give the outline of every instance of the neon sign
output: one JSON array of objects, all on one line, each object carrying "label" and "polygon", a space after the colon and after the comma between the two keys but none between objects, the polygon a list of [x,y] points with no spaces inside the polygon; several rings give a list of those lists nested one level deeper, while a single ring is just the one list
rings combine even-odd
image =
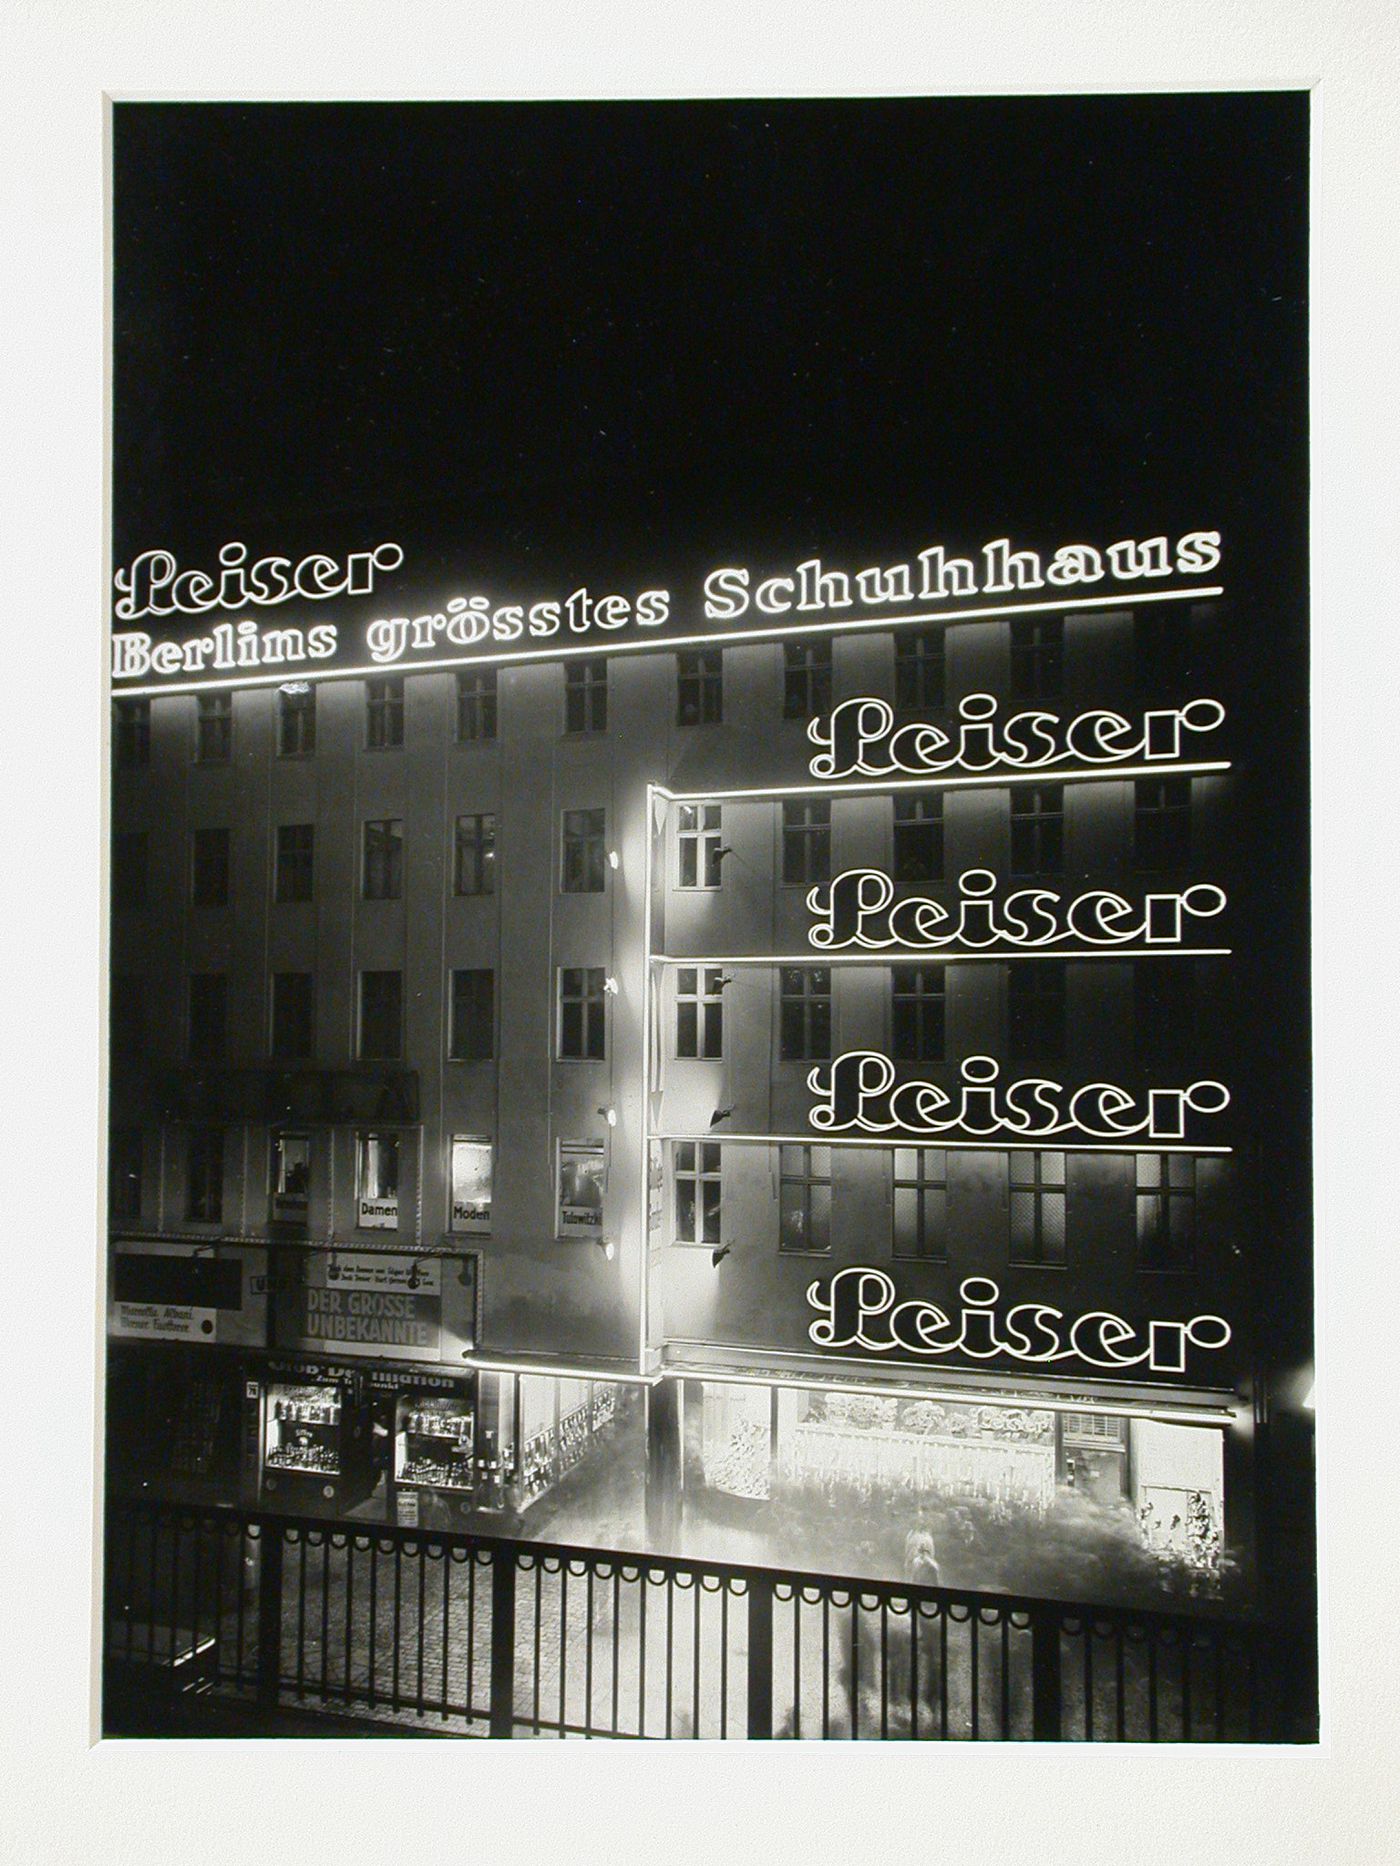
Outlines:
[{"label": "neon sign", "polygon": [[1214,1353],[1228,1345],[1232,1334],[1229,1324],[1217,1315],[1196,1316],[1187,1321],[1152,1320],[1138,1326],[1109,1311],[1090,1311],[1070,1320],[1057,1308],[1042,1302],[1020,1302],[998,1315],[999,1287],[990,1277],[970,1277],[960,1284],[961,1309],[954,1317],[932,1301],[920,1298],[896,1302],[896,1285],[884,1271],[855,1265],[832,1274],[824,1294],[819,1278],[807,1286],[807,1301],[819,1314],[807,1329],[810,1340],[820,1348],[939,1357],[957,1354],[977,1361],[1004,1357],[1033,1366],[1074,1359],[1096,1368],[1119,1371],[1140,1366],[1155,1374],[1186,1372],[1188,1348]]}]

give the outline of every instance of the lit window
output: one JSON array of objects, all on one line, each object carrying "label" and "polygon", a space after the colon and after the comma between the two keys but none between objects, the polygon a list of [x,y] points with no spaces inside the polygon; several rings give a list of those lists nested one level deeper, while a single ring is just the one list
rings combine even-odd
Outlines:
[{"label": "lit window", "polygon": [[678,805],[677,814],[677,832],[679,867],[679,887],[687,889],[714,889],[721,885],[722,814],[720,804]]},{"label": "lit window", "polygon": [[369,1132],[357,1135],[357,1226],[362,1229],[397,1230],[399,1196],[400,1136],[392,1132]]},{"label": "lit window", "polygon": [[782,876],[784,885],[812,886],[830,880],[830,803],[824,800],[786,801],[782,807]]},{"label": "lit window", "polygon": [[454,892],[460,896],[490,894],[494,892],[495,864],[495,815],[490,813],[459,816],[456,820],[454,872]]},{"label": "lit window", "polygon": [[829,968],[785,968],[780,970],[780,1055],[782,1060],[817,1060],[829,1057],[831,1034],[831,974]]},{"label": "lit window", "polygon": [[715,1245],[720,1241],[721,1183],[721,1149],[718,1143],[677,1142],[675,1148],[675,1238],[678,1243]]},{"label": "lit window", "polygon": [[783,645],[784,667],[783,716],[790,719],[809,718],[827,713],[831,707],[832,652],[829,640],[812,643],[787,643]]},{"label": "lit window", "polygon": [[1017,1152],[1010,1156],[1010,1253],[1013,1261],[1025,1264],[1063,1265],[1066,1261],[1065,1184],[1065,1155],[1061,1152],[1036,1152]]},{"label": "lit window", "polygon": [[497,727],[497,669],[460,670],[457,675],[457,739],[462,742],[495,740]]},{"label": "lit window", "polygon": [[494,1055],[494,1028],[495,1014],[494,971],[490,969],[454,969],[451,974],[450,1034],[449,1055],[452,1060],[488,1060]]},{"label": "lit window", "polygon": [[232,721],[232,696],[226,692],[197,695],[196,740],[196,761],[202,764],[227,763],[231,755]]},{"label": "lit window", "polygon": [[366,684],[366,743],[371,750],[401,747],[404,741],[404,685],[402,677],[372,678]]},{"label": "lit window", "polygon": [[602,968],[566,968],[558,971],[558,1057],[564,1060],[603,1060],[606,1054],[606,1003],[605,974]]},{"label": "lit window", "polygon": [[1151,1153],[1136,1155],[1136,1224],[1139,1268],[1152,1271],[1185,1272],[1195,1268],[1197,1161],[1189,1155]]},{"label": "lit window", "polygon": [[558,1149],[557,1236],[600,1236],[602,1230],[606,1184],[606,1158],[604,1145],[598,1142],[560,1141]]},{"label": "lit window", "polygon": [[601,809],[564,811],[562,819],[561,891],[571,893],[601,893],[605,887],[606,855],[605,812]]},{"label": "lit window", "polygon": [[677,1017],[677,1056],[681,1058],[719,1058],[723,1052],[723,1013],[722,992],[727,981],[721,969],[682,967],[676,971]]},{"label": "lit window", "polygon": [[682,726],[721,722],[723,715],[723,688],[722,653],[718,649],[679,653],[678,659],[677,702],[677,723]]},{"label": "lit window", "polygon": [[396,900],[401,898],[403,883],[403,825],[400,819],[369,820],[364,823],[363,862],[362,877],[363,895],[366,900]]},{"label": "lit window", "polygon": [[605,658],[568,661],[565,670],[565,730],[570,733],[600,732],[606,730],[608,714],[608,664]]},{"label": "lit window", "polygon": [[304,1133],[278,1132],[272,1138],[271,1187],[273,1221],[281,1223],[304,1223],[307,1217],[310,1167],[310,1137]]},{"label": "lit window", "polygon": [[946,1260],[948,1254],[947,1155],[942,1149],[896,1148],[894,1155],[893,1190],[893,1253],[896,1257],[938,1261]]},{"label": "lit window", "polygon": [[797,1252],[825,1252],[831,1248],[831,1149],[825,1146],[781,1145],[780,1150],[780,1250]]},{"label": "lit window", "polygon": [[493,1181],[493,1149],[489,1138],[478,1136],[454,1136],[451,1141],[451,1230],[455,1232],[489,1233],[491,1226]]}]

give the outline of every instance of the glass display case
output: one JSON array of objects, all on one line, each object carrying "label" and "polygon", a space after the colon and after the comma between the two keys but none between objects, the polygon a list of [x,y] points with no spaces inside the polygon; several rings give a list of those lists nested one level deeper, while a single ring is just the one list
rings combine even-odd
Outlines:
[{"label": "glass display case", "polygon": [[273,1384],[268,1389],[264,1470],[285,1471],[314,1475],[339,1475],[341,1471],[341,1399],[339,1386],[318,1383],[305,1385]]},{"label": "glass display case", "polygon": [[269,1382],[265,1393],[261,1482],[264,1492],[294,1508],[331,1503],[343,1508],[359,1503],[374,1487],[376,1475],[372,1460],[369,1412],[357,1380],[310,1377]]},{"label": "glass display case", "polygon": [[420,1395],[410,1391],[400,1395],[395,1443],[395,1476],[397,1484],[465,1493],[475,1488],[475,1413],[470,1400],[438,1393]]}]

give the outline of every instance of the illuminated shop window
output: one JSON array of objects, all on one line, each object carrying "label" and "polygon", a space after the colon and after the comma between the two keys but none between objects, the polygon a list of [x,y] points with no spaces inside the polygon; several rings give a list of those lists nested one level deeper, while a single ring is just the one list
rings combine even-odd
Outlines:
[{"label": "illuminated shop window", "polygon": [[109,1000],[110,1042],[112,1054],[120,1058],[134,1058],[144,1054],[147,1040],[146,995],[145,979],[139,974],[118,973],[112,975]]},{"label": "illuminated shop window", "polygon": [[362,1229],[397,1229],[398,1221],[400,1155],[400,1136],[392,1132],[368,1132],[357,1135],[357,1169],[356,1176],[357,1226]]},{"label": "illuminated shop window", "polygon": [[947,1156],[943,1149],[896,1148],[893,1161],[893,1254],[898,1258],[943,1261],[948,1255]]},{"label": "illuminated shop window", "polygon": [[937,1061],[943,1059],[945,1042],[946,970],[938,965],[902,965],[891,968],[892,1016],[891,1021],[892,1057],[901,1061]]},{"label": "illuminated shop window", "polygon": [[304,757],[314,753],[316,745],[316,688],[309,685],[297,690],[278,690],[278,754],[282,757]]},{"label": "illuminated shop window", "polygon": [[569,893],[595,893],[604,891],[606,868],[606,848],[605,811],[601,809],[563,811],[562,817],[561,891]]},{"label": "illuminated shop window", "polygon": [[188,1129],[186,1160],[186,1219],[192,1222],[217,1223],[222,1222],[223,1202],[224,1137],[222,1128],[214,1126],[198,1126]]},{"label": "illuminated shop window", "polygon": [[493,969],[454,969],[451,973],[449,1055],[452,1060],[489,1060],[494,1054],[495,997]]},{"label": "illuminated shop window", "polygon": [[141,1216],[143,1173],[143,1135],[139,1128],[122,1127],[111,1130],[109,1147],[109,1216],[112,1221],[136,1222]]},{"label": "illuminated shop window", "polygon": [[721,886],[722,811],[719,804],[710,803],[698,805],[686,804],[677,807],[677,832],[679,867],[679,887],[686,889],[714,889]]},{"label": "illuminated shop window", "polygon": [[1016,700],[1057,698],[1063,689],[1063,621],[1058,618],[1019,619],[1011,623],[1011,692]]},{"label": "illuminated shop window", "polygon": [[146,698],[117,699],[115,706],[114,746],[116,763],[123,768],[143,767],[149,763],[150,745],[150,701]]},{"label": "illuminated shop window", "polygon": [[1183,869],[1190,857],[1191,782],[1189,778],[1159,778],[1137,779],[1134,794],[1134,863],[1139,872],[1160,873]]},{"label": "illuminated shop window", "polygon": [[785,967],[780,969],[780,1055],[782,1060],[821,1060],[829,1057],[831,1038],[831,973],[829,968],[799,968]]},{"label": "illuminated shop window", "polygon": [[557,1236],[599,1236],[602,1230],[606,1173],[605,1147],[599,1141],[561,1141],[558,1146]]},{"label": "illuminated shop window", "polygon": [[569,733],[601,732],[606,730],[608,718],[608,663],[606,658],[568,661],[565,670],[565,730]]},{"label": "illuminated shop window", "polygon": [[1020,1062],[1058,1061],[1064,1058],[1066,1037],[1066,963],[1059,960],[1037,960],[1012,963],[1008,969],[1008,1030],[1010,1059]]},{"label": "illuminated shop window", "polygon": [[225,827],[209,827],[193,830],[191,843],[192,861],[192,897],[195,905],[212,906],[227,905],[229,897],[230,863],[230,832]]},{"label": "illuminated shop window", "polygon": [[727,979],[720,968],[680,967],[676,973],[677,1056],[681,1058],[719,1058],[723,1052],[723,1012],[722,993]]},{"label": "illuminated shop window", "polygon": [[1198,997],[1193,961],[1165,958],[1135,960],[1133,976],[1134,990],[1135,1048],[1138,1061],[1146,1065],[1173,1067],[1193,1056],[1198,1046]]},{"label": "illuminated shop window", "polygon": [[456,819],[454,863],[454,893],[459,896],[490,894],[494,892],[495,866],[495,817],[492,813],[461,815]]},{"label": "illuminated shop window", "polygon": [[404,683],[402,677],[371,678],[366,684],[366,744],[371,750],[401,747],[404,741]]},{"label": "illuminated shop window", "polygon": [[787,642],[783,644],[784,670],[783,717],[791,719],[807,719],[829,711],[831,704],[832,652],[830,641],[806,643]]},{"label": "illuminated shop window", "polygon": [[298,1223],[307,1220],[311,1149],[310,1136],[305,1133],[280,1132],[273,1135],[271,1149],[271,1181],[272,1215],[275,1222]]},{"label": "illuminated shop window", "polygon": [[830,849],[830,803],[825,800],[785,801],[782,806],[782,876],[784,885],[811,886],[829,881],[831,874]]},{"label": "illuminated shop window", "polygon": [[290,1061],[310,1061],[314,1054],[314,977],[308,972],[278,972],[272,976],[271,1005],[271,1054],[276,1059]]},{"label": "illuminated shop window", "polygon": [[188,1056],[192,1063],[221,1061],[225,1052],[227,1028],[227,976],[222,973],[195,973],[188,980]]},{"label": "illuminated shop window", "polygon": [[1010,1155],[1010,1252],[1012,1261],[1023,1264],[1063,1265],[1066,1261],[1065,1182],[1065,1155],[1061,1152],[1017,1152]]},{"label": "illuminated shop window", "polygon": [[403,823],[400,819],[366,820],[363,826],[362,888],[365,900],[399,900],[403,895]]},{"label": "illuminated shop window", "polygon": [[714,1245],[720,1241],[721,1183],[721,1148],[717,1142],[676,1142],[674,1159],[675,1209],[675,1238],[678,1243]]},{"label": "illuminated shop window", "polygon": [[497,730],[497,669],[459,670],[456,683],[456,735],[460,742],[495,740]]},{"label": "illuminated shop window", "polygon": [[493,1176],[493,1148],[489,1138],[482,1136],[453,1136],[451,1142],[450,1182],[451,1194],[451,1231],[489,1234],[491,1227]]},{"label": "illuminated shop window", "polygon": [[779,1217],[780,1221],[779,1244],[781,1250],[796,1252],[825,1252],[831,1248],[831,1150],[828,1146],[780,1145]]},{"label": "illuminated shop window", "polygon": [[677,696],[677,723],[682,726],[721,722],[723,715],[723,675],[722,652],[716,649],[680,653],[678,657]]},{"label": "illuminated shop window", "polygon": [[128,910],[144,907],[146,903],[149,860],[149,839],[146,831],[117,832],[113,840],[112,893],[114,910]]},{"label": "illuminated shop window", "polygon": [[606,1053],[606,1006],[605,973],[602,968],[565,968],[558,970],[558,1057],[564,1060],[604,1060]]},{"label": "illuminated shop window", "polygon": [[895,703],[900,712],[942,707],[945,703],[945,639],[942,629],[898,630],[895,639]]},{"label": "illuminated shop window", "polygon": [[1011,796],[1011,873],[1015,878],[1059,874],[1063,867],[1063,785],[1015,787]]},{"label": "illuminated shop window", "polygon": [[893,834],[894,878],[901,886],[942,879],[944,872],[944,815],[942,794],[906,795],[893,798]]},{"label": "illuminated shop window", "polygon": [[228,763],[231,755],[232,731],[232,696],[226,692],[197,695],[196,736],[196,761],[202,764]]},{"label": "illuminated shop window", "polygon": [[359,1031],[358,1053],[360,1060],[396,1060],[401,1056],[403,1039],[402,1018],[402,972],[395,971],[365,971],[360,974]]},{"label": "illuminated shop window", "polygon": [[314,828],[311,824],[278,825],[276,834],[274,899],[280,904],[310,902],[313,896]]},{"label": "illuminated shop window", "polygon": [[1139,1267],[1144,1270],[1184,1272],[1195,1268],[1197,1161],[1189,1155],[1149,1153],[1136,1155],[1136,1224]]}]

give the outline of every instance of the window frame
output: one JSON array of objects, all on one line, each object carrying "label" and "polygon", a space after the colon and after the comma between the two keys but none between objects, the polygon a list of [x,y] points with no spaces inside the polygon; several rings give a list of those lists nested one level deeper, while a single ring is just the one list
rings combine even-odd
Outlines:
[{"label": "window frame", "polygon": [[[273,841],[274,851],[273,899],[275,905],[308,904],[314,899],[315,869],[315,823],[279,823],[275,828]],[[289,838],[295,833],[306,837],[306,850],[289,848]],[[288,882],[291,877],[296,877],[296,889],[289,889]]]},{"label": "window frame", "polygon": [[216,1123],[196,1123],[187,1128],[185,1154],[185,1218],[188,1223],[219,1225],[223,1223],[224,1185],[226,1154],[224,1128]]},{"label": "window frame", "polygon": [[[453,898],[469,898],[495,895],[496,829],[496,813],[492,812],[465,812],[456,816],[453,831]],[[473,887],[463,886],[469,867],[473,869],[480,885]],[[464,859],[470,851],[470,862]],[[474,825],[469,832],[466,825]]]},{"label": "window frame", "polygon": [[151,744],[151,704],[149,696],[119,696],[114,698],[113,746],[114,760],[118,769],[135,769],[149,767]]},{"label": "window frame", "polygon": [[608,729],[609,697],[609,658],[605,656],[571,658],[565,662],[564,695],[564,734],[571,737],[602,733]]},{"label": "window frame", "polygon": [[[1009,876],[1014,879],[1032,879],[1042,876],[1063,874],[1065,867],[1065,830],[1064,785],[1060,783],[1010,786]],[[1018,851],[1018,825],[1032,847],[1029,866]]]},{"label": "window frame", "polygon": [[[897,1146],[891,1149],[891,1258],[900,1262],[948,1263],[950,1254],[948,1225],[949,1210],[948,1148],[934,1146]],[[900,1248],[900,1192],[913,1194],[915,1238],[920,1248],[910,1250]],[[941,1199],[941,1219],[934,1227],[928,1223],[928,1207]],[[937,1230],[939,1241],[935,1248],[922,1248],[930,1230]],[[901,1158],[906,1155],[912,1156],[912,1173],[901,1173]],[[937,1170],[929,1170],[932,1162]]]},{"label": "window frame", "polygon": [[823,638],[813,641],[783,642],[783,667],[782,716],[785,720],[808,720],[826,715],[831,710],[833,659],[830,638]]},{"label": "window frame", "polygon": [[895,634],[895,711],[901,715],[946,708],[946,631],[942,628],[920,627],[900,629]]},{"label": "window frame", "polygon": [[403,675],[367,677],[365,684],[365,749],[372,751],[401,749],[405,741],[405,688]]},{"label": "window frame", "polygon": [[[677,1060],[721,1060],[723,1056],[723,1031],[724,1019],[723,992],[728,981],[722,966],[685,966],[675,967],[675,1038],[674,1053]],[[693,1048],[683,1048],[683,1009],[686,1005],[694,1008]],[[691,990],[683,989],[687,974],[692,980]]]},{"label": "window frame", "polygon": [[[405,1014],[404,975],[402,969],[367,968],[359,970],[358,979],[355,1055],[359,1062],[397,1062],[403,1059],[405,1033],[404,1026]],[[397,979],[397,1046],[391,1049],[366,1050],[367,993],[369,979],[386,980]]]},{"label": "window frame", "polygon": [[[555,1011],[555,1060],[561,1062],[606,1062],[608,1048],[606,970],[602,967],[558,966],[556,970]],[[577,1053],[565,1049],[566,1008],[579,1005],[580,1036],[581,1048]],[[577,992],[567,992],[566,982],[572,976],[582,980]],[[595,1054],[590,1047],[596,1029],[600,1047]],[[596,993],[591,986],[594,978],[598,981]]]},{"label": "window frame", "polygon": [[[833,1003],[831,967],[779,966],[778,971],[779,1018],[779,1062],[830,1061],[832,1047]],[[788,1042],[788,1022],[787,1009],[789,1005],[801,1006],[802,1048],[792,1049]],[[814,1012],[824,1004],[826,1012],[826,1041],[824,1048],[814,1048],[813,1024]],[[803,979],[802,990],[791,992],[786,988],[787,980],[795,976]],[[810,983],[825,978],[825,986]]]},{"label": "window frame", "polygon": [[[494,1140],[488,1135],[454,1133],[449,1136],[447,1184],[448,1210],[448,1232],[453,1235],[489,1236],[492,1231],[494,1204]],[[458,1149],[468,1147],[485,1152],[487,1163],[487,1187],[485,1216],[459,1217],[457,1211],[456,1167]]]},{"label": "window frame", "polygon": [[1192,778],[1163,774],[1134,780],[1133,819],[1133,871],[1143,875],[1170,875],[1182,872],[1190,863],[1192,850]]},{"label": "window frame", "polygon": [[[672,1142],[672,1243],[678,1247],[714,1250],[722,1241],[723,1209],[723,1164],[721,1144],[717,1141],[698,1140]],[[682,1222],[682,1186],[691,1186],[690,1231],[699,1235],[686,1235]],[[713,1203],[706,1196],[706,1188],[714,1188]],[[713,1236],[706,1235],[713,1222]]]},{"label": "window frame", "polygon": [[[607,862],[607,812],[604,806],[562,810],[560,814],[560,854],[559,893],[572,895],[600,895],[606,892]],[[578,881],[571,885],[571,862]],[[582,828],[576,827],[581,821],[586,825]]]},{"label": "window frame", "polygon": [[1007,1056],[1014,1063],[1061,1063],[1066,1059],[1068,1020],[1068,962],[1062,958],[1049,957],[1032,959],[1026,958],[1007,962]]},{"label": "window frame", "polygon": [[[1195,1155],[1148,1151],[1134,1155],[1134,1214],[1135,1266],[1141,1274],[1179,1276],[1196,1274],[1199,1256],[1199,1163]],[[1150,1201],[1157,1211],[1150,1228],[1155,1235],[1150,1245],[1143,1228],[1143,1204]],[[1155,1162],[1156,1184],[1144,1179],[1144,1168],[1147,1161]],[[1172,1184],[1174,1174],[1179,1174],[1186,1184]],[[1178,1227],[1185,1220],[1184,1244]]]},{"label": "window frame", "polygon": [[[605,1234],[609,1170],[606,1142],[599,1140],[569,1140],[558,1138],[555,1150],[555,1231],[556,1239],[577,1238],[602,1238]],[[595,1164],[598,1169],[595,1178],[599,1193],[596,1223],[577,1217],[567,1220],[564,1177],[566,1161]],[[590,1209],[576,1199],[572,1203],[575,1211]]]},{"label": "window frame", "polygon": [[497,737],[498,725],[498,669],[493,668],[464,668],[456,671],[454,738],[458,744],[494,742]]},{"label": "window frame", "polygon": [[[718,854],[723,844],[723,808],[718,802],[678,804],[676,823],[677,869],[676,888],[686,892],[713,892],[722,888],[722,866]],[[693,863],[694,880],[685,879],[688,855]],[[708,820],[713,812],[713,824]]]},{"label": "window frame", "polygon": [[[677,670],[676,724],[679,728],[723,723],[723,650],[718,648],[677,651]],[[694,717],[686,717],[686,698],[688,689],[693,692],[695,707]]]},{"label": "window frame", "polygon": [[[494,967],[451,967],[448,973],[448,1033],[447,1060],[455,1062],[488,1062],[494,1060],[496,1053],[496,984]],[[463,1023],[462,1014],[467,1008],[459,999],[459,980],[487,980],[480,989],[486,999],[487,1013],[485,1020],[485,1047],[464,1047],[464,1039],[469,1033],[478,1029],[482,1020],[468,1015]],[[471,988],[462,987],[464,995],[472,995]]]},{"label": "window frame", "polygon": [[363,819],[361,834],[361,900],[366,901],[401,901],[404,891],[405,845],[403,818]]},{"label": "window frame", "polygon": [[1014,618],[1010,624],[1010,695],[1016,702],[1062,698],[1064,677],[1064,622],[1062,617]]},{"label": "window frame", "polygon": [[[403,1172],[403,1134],[396,1128],[374,1127],[355,1130],[355,1229],[359,1231],[397,1231],[399,1227]],[[393,1162],[393,1192],[368,1192],[365,1187],[370,1176],[371,1148],[375,1146],[390,1148]],[[378,1204],[387,1205],[392,1200],[393,1212],[367,1214],[366,1207]]]},{"label": "window frame", "polygon": [[200,766],[223,766],[232,763],[233,716],[232,693],[223,689],[196,695],[194,763]]},{"label": "window frame", "polygon": [[[831,801],[826,798],[783,799],[780,806],[780,864],[781,886],[808,889],[831,881]],[[794,876],[792,869],[801,870]]]},{"label": "window frame", "polygon": [[279,759],[307,758],[315,755],[317,734],[317,690],[315,684],[307,683],[305,692],[291,692],[278,688],[277,755]]},{"label": "window frame", "polygon": [[[946,1060],[947,1030],[947,966],[941,962],[921,962],[891,965],[889,977],[890,1027],[890,1060],[900,1063],[939,1062]],[[914,1038],[912,1043],[901,1042],[901,1006],[912,1007]],[[934,1026],[935,1035],[926,1034],[930,1023]]]},{"label": "window frame", "polygon": [[[1007,1157],[1008,1229],[1008,1260],[1013,1266],[1033,1268],[1060,1269],[1068,1268],[1068,1152],[1062,1149],[1013,1150]],[[1017,1199],[1029,1199],[1029,1243],[1017,1241]],[[1059,1209],[1059,1256],[1053,1254],[1054,1246],[1046,1241],[1046,1218],[1057,1201]],[[1059,1166],[1047,1168],[1046,1161],[1059,1161]]]},{"label": "window frame", "polygon": [[[835,1151],[828,1144],[805,1142],[781,1142],[778,1147],[778,1250],[782,1256],[830,1256],[832,1249],[833,1185],[832,1166]],[[801,1228],[808,1241],[814,1235],[813,1194],[825,1191],[824,1243],[805,1242],[799,1245],[785,1243],[785,1214],[789,1207],[788,1191],[794,1188],[802,1220]],[[825,1155],[826,1169],[823,1173],[816,1165],[813,1155]],[[799,1170],[793,1170],[792,1155],[800,1156],[795,1164]]]}]

